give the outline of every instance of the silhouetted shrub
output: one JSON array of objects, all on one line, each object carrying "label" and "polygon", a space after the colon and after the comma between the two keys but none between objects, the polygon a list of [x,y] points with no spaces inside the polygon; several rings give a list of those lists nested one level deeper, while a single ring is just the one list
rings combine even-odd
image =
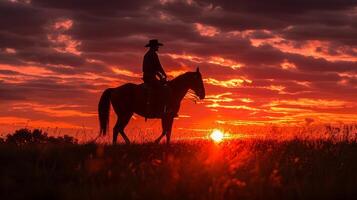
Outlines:
[{"label": "silhouetted shrub", "polygon": [[39,129],[35,129],[32,131],[29,129],[23,128],[25,129],[20,129],[15,131],[15,133],[7,135],[5,140],[4,142],[18,145],[31,144],[37,143],[42,144],[46,143],[57,144],[76,144],[78,143],[77,139],[74,138],[70,136],[66,135],[58,137],[48,136],[48,134]]}]

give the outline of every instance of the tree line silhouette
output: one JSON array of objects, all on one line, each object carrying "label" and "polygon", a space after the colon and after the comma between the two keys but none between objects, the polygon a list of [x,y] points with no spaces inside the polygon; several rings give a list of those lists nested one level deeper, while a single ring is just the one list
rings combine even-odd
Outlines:
[{"label": "tree line silhouette", "polygon": [[18,145],[33,144],[78,144],[78,140],[76,138],[67,135],[54,137],[55,136],[50,136],[45,132],[39,129],[36,129],[32,130],[25,128],[24,128],[17,130],[12,134],[8,134],[5,138],[1,138],[0,141],[2,143],[14,144]]}]

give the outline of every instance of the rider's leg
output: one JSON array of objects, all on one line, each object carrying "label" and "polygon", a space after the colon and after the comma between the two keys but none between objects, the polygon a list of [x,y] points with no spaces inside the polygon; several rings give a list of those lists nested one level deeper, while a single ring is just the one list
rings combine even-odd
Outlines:
[{"label": "rider's leg", "polygon": [[174,113],[173,107],[174,109],[174,104],[172,96],[172,91],[170,87],[166,85],[165,87],[164,85],[164,90],[165,92],[164,97],[165,95],[164,99],[165,103],[165,114],[169,115],[170,116],[177,117],[177,113]]},{"label": "rider's leg", "polygon": [[148,116],[151,112],[152,102],[152,95],[153,97],[152,92],[153,92],[152,90],[152,86],[148,86],[147,90],[147,94],[146,109],[146,113]]},{"label": "rider's leg", "polygon": [[146,89],[147,92],[146,97],[146,114],[147,116],[151,114],[152,110],[151,107],[152,109],[153,99],[153,94],[152,94],[154,89],[153,86],[154,88],[153,80],[149,78],[145,78],[147,79],[144,79],[144,82],[147,88]]}]

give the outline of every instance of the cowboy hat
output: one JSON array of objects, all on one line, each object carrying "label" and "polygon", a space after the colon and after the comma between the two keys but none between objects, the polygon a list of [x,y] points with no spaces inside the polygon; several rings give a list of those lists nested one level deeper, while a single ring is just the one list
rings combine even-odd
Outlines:
[{"label": "cowboy hat", "polygon": [[163,46],[163,44],[158,42],[158,40],[157,39],[153,39],[148,41],[150,42],[144,46],[146,47],[161,46]]}]

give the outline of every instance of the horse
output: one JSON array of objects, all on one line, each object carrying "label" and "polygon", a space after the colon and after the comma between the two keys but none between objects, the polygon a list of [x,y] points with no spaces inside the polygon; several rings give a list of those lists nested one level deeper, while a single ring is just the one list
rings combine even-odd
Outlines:
[{"label": "horse", "polygon": [[161,119],[162,133],[155,141],[158,144],[165,135],[167,144],[169,145],[174,118],[177,114],[179,110],[181,102],[188,90],[192,90],[199,99],[205,99],[205,90],[201,74],[198,67],[195,72],[187,72],[178,76],[172,80],[167,82],[167,86],[171,89],[170,105],[173,112],[154,115],[148,115],[147,110],[147,106],[145,90],[142,83],[139,85],[131,83],[127,83],[115,88],[107,88],[102,94],[98,106],[98,114],[100,126],[100,135],[105,135],[109,124],[110,104],[111,104],[117,116],[117,121],[113,129],[113,144],[116,144],[118,133],[120,133],[126,143],[130,145],[130,141],[124,130],[134,113],[146,118],[152,118]]}]

